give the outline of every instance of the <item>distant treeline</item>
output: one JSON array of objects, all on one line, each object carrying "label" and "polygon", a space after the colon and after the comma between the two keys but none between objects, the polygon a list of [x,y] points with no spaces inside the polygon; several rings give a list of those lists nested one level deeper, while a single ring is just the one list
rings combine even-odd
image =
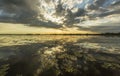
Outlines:
[{"label": "distant treeline", "polygon": [[86,33],[86,34],[75,33],[71,34],[73,33],[68,34],[70,33],[65,34],[59,33],[61,34],[0,34],[1,35],[118,35],[116,36],[120,35],[120,31],[119,33],[102,33],[94,34],[90,34]]},{"label": "distant treeline", "polygon": [[120,32],[116,33],[100,33],[103,35],[120,35]]}]

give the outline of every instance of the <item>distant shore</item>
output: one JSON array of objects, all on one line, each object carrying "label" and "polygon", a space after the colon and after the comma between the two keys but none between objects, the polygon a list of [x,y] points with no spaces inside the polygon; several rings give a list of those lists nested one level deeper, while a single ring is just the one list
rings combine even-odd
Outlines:
[{"label": "distant shore", "polygon": [[41,34],[0,34],[1,35],[120,35],[120,33],[102,33],[98,34],[100,33],[96,34],[86,34],[74,33],[63,33],[65,34],[59,33],[55,33],[57,34],[52,33],[50,34],[45,33]]}]

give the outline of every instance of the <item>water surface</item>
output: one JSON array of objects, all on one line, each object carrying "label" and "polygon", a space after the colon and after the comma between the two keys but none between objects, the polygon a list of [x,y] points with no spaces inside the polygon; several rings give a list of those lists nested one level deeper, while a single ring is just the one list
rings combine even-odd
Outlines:
[{"label": "water surface", "polygon": [[0,76],[120,76],[120,37],[118,36],[86,36],[80,35],[82,36],[70,35],[1,35],[0,38]]}]

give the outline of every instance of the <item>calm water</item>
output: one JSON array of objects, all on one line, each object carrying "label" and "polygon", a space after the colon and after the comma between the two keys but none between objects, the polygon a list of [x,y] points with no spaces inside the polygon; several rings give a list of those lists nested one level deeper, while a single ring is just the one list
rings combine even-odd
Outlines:
[{"label": "calm water", "polygon": [[120,76],[120,37],[116,36],[74,36],[76,35],[72,36],[47,35],[20,35],[1,35],[0,38],[0,76]]}]

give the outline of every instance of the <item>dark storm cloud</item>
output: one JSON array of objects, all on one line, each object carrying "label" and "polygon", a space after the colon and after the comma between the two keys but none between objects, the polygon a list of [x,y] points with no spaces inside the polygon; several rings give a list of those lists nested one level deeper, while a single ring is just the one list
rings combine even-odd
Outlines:
[{"label": "dark storm cloud", "polygon": [[84,9],[79,8],[77,11],[77,12],[74,13],[76,17],[80,16],[84,16],[86,12]]},{"label": "dark storm cloud", "polygon": [[[95,11],[92,13],[91,14],[88,14],[88,16],[92,17],[92,18],[96,18],[96,17],[106,17],[106,16],[113,15],[113,14],[120,14],[120,5],[119,5],[120,1],[117,0],[111,1],[111,0],[95,0],[94,3],[90,4],[87,5],[87,8],[86,11],[88,11],[87,13],[91,12],[91,11]],[[108,4],[108,3],[110,3]],[[89,11],[88,10],[89,10]]]},{"label": "dark storm cloud", "polygon": [[31,18],[36,16],[37,14],[37,6],[38,0],[0,0],[0,10],[4,10],[3,11],[8,13],[9,14],[16,14],[12,17],[17,19],[18,18],[23,19],[28,18],[32,17]]},{"label": "dark storm cloud", "polygon": [[[40,9],[38,7],[40,6],[41,2],[38,1],[40,0],[0,0],[0,15],[1,13],[0,18],[0,22],[8,22],[19,23],[23,23],[32,25],[36,26],[34,25],[42,25],[40,26],[46,25],[48,27],[54,27],[58,25],[48,20],[47,22],[37,19],[39,18],[36,17],[40,16],[41,19],[45,19],[42,17],[44,16],[40,14]],[[49,0],[45,0],[45,2],[49,3]]]},{"label": "dark storm cloud", "polygon": [[91,4],[88,4],[87,8],[91,10],[96,10],[100,8],[105,2],[107,0],[93,0],[95,1]]},{"label": "dark storm cloud", "polygon": [[114,11],[110,11],[100,14],[99,17],[103,17],[114,14],[120,14],[120,10],[116,10]]},{"label": "dark storm cloud", "polygon": [[[59,15],[62,16],[60,15],[65,15],[66,20],[64,22],[65,25],[72,25],[76,23],[78,23],[82,21],[84,21],[84,18],[83,20],[79,18],[79,21],[78,19],[76,20],[77,17],[81,17],[88,16],[88,18],[93,19],[95,19],[97,17],[105,17],[109,15],[118,14],[120,13],[120,9],[116,9],[116,7],[120,8],[118,4],[119,4],[119,1],[117,0],[111,1],[113,0],[94,0],[93,3],[86,3],[87,6],[88,4],[87,9],[83,8],[77,8],[78,10],[77,11],[73,13],[72,10],[73,9],[77,7],[70,8],[72,9],[68,8],[67,9],[68,10],[64,10],[66,9],[65,7],[63,8],[64,3],[63,5],[61,1],[60,3],[61,0],[60,0],[57,6],[56,5],[57,9],[56,7],[56,13],[59,17]],[[90,14],[89,13],[93,11],[96,11]],[[67,13],[67,15],[63,14],[66,13]]]},{"label": "dark storm cloud", "polygon": [[59,16],[60,16],[64,15],[65,11],[65,9],[63,7],[63,3],[60,1],[62,0],[60,0],[56,6],[54,7],[56,7],[55,10],[56,11],[55,14]]},{"label": "dark storm cloud", "polygon": [[114,7],[116,5],[120,5],[120,1],[115,1],[117,2],[113,3]]},{"label": "dark storm cloud", "polygon": [[98,7],[104,4],[105,1],[108,1],[106,0],[95,0],[94,3],[94,5]]},{"label": "dark storm cloud", "polygon": [[76,23],[78,23],[82,20],[80,19],[75,19],[78,17],[85,16],[86,12],[84,9],[79,8],[74,14],[70,9],[67,9],[67,15],[64,17],[68,20],[64,21],[64,24],[71,26]]}]

